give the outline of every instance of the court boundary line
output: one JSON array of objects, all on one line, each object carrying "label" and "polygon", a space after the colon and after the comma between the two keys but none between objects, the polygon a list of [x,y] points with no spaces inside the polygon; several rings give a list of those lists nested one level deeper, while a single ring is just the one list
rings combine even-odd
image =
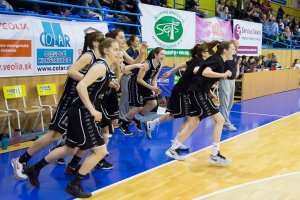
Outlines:
[{"label": "court boundary line", "polygon": [[265,116],[276,117],[280,117],[281,118],[286,116],[278,115],[267,114],[261,113],[255,113],[247,112],[235,111],[231,111],[229,112],[236,113],[240,113],[245,114],[256,115]]},{"label": "court boundary line", "polygon": [[[168,162],[145,171],[117,182],[107,186],[99,189],[92,192],[93,195],[113,187],[137,177],[153,171],[160,168],[171,164],[175,162],[185,162],[183,161],[171,160],[173,161]],[[271,122],[255,128],[230,138],[224,140],[219,143],[222,143],[227,142],[249,133],[258,129],[269,125],[275,123],[279,121],[287,118],[300,113],[299,111],[292,114],[288,115],[284,117]],[[185,158],[187,158],[195,154],[205,150],[209,148],[211,148],[211,144],[210,146],[200,149],[196,151],[185,156]],[[94,196],[90,197],[93,198],[93,197]]]},{"label": "court boundary line", "polygon": [[219,194],[236,189],[241,188],[245,186],[253,185],[257,183],[261,183],[267,181],[275,179],[278,179],[284,177],[300,174],[300,171],[295,171],[297,172],[292,172],[284,174],[273,176],[268,177],[260,179],[253,181],[248,182],[236,185],[230,187],[217,191],[207,194],[194,198],[193,200],[203,200],[205,198],[212,197]]}]

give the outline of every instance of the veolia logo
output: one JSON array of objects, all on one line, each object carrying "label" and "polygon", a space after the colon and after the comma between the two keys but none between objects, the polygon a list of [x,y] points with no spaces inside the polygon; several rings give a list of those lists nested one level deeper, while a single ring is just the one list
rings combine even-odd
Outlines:
[{"label": "veolia logo", "polygon": [[68,35],[64,34],[63,33],[61,27],[59,23],[49,22],[44,22],[43,20],[42,25],[44,30],[45,31],[41,33],[40,38],[40,42],[43,46],[52,47],[56,46],[59,47],[70,47],[70,38]]},{"label": "veolia logo", "polygon": [[181,22],[179,19],[172,16],[163,16],[156,22],[154,27],[154,31],[157,37],[164,42],[169,43],[175,42],[180,39],[183,34],[183,27]]},{"label": "veolia logo", "polygon": [[234,38],[238,40],[239,40],[241,33],[241,29],[239,24],[236,24],[234,30]]}]

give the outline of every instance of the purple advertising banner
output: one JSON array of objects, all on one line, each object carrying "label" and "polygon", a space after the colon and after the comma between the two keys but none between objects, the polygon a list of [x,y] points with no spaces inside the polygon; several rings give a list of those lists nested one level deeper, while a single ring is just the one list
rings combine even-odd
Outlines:
[{"label": "purple advertising banner", "polygon": [[196,17],[196,42],[200,42],[216,40],[222,41],[227,40],[231,40],[232,38],[232,31],[231,22],[216,18],[202,19],[204,18]]}]

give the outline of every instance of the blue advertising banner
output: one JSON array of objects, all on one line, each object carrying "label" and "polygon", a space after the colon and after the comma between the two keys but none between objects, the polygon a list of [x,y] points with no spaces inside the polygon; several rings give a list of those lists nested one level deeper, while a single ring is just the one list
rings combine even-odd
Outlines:
[{"label": "blue advertising banner", "polygon": [[161,92],[160,96],[165,97],[169,97],[171,96],[171,92],[174,86],[174,74],[170,75],[168,78],[163,80],[162,77],[163,74],[171,69],[170,67],[163,67],[160,72],[158,76],[157,84],[158,86],[162,91],[162,94]]},{"label": "blue advertising banner", "polygon": [[283,5],[287,5],[287,0],[272,0],[272,2],[277,3]]}]

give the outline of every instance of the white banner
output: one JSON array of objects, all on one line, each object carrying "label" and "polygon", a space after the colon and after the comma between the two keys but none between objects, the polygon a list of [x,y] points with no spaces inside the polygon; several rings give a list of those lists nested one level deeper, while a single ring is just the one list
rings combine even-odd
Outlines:
[{"label": "white banner", "polygon": [[239,55],[254,56],[258,56],[261,54],[262,44],[262,25],[261,23],[257,23],[246,21],[238,20],[234,19],[233,22],[233,28],[234,26],[233,33],[233,37],[237,40],[239,41],[239,48],[237,52],[238,54]]},{"label": "white banner", "polygon": [[43,75],[58,74],[65,74],[67,70],[76,60],[80,54],[83,46],[85,33],[94,30],[101,30],[104,34],[108,32],[107,24],[102,22],[72,22],[34,17],[26,16],[27,17],[4,15],[0,15],[0,77],[21,76]]},{"label": "white banner", "polygon": [[0,77],[21,76],[25,76],[28,74],[34,74],[34,63],[32,58],[33,52],[33,42],[32,44],[33,36],[33,28],[31,23],[29,17],[25,17],[5,15],[0,15]]},{"label": "white banner", "polygon": [[195,20],[196,16],[194,12],[183,11],[155,6],[144,4],[138,4],[142,14],[141,20],[142,28],[142,36],[144,41],[146,41],[150,48],[154,48],[159,46],[168,49],[191,49],[195,44]]}]

